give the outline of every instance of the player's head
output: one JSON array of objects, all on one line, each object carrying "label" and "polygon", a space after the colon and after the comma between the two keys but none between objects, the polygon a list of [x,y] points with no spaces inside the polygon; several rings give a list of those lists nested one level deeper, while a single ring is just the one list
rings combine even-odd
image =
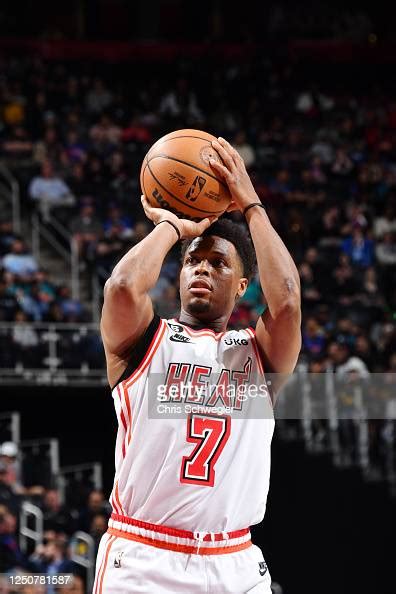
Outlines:
[{"label": "player's head", "polygon": [[180,277],[180,295],[182,309],[202,321],[208,321],[223,317],[229,317],[237,300],[245,293],[248,283],[255,270],[256,261],[254,249],[247,230],[241,226],[227,219],[222,219],[215,223],[200,236],[192,240],[184,241],[182,247],[182,267]]}]

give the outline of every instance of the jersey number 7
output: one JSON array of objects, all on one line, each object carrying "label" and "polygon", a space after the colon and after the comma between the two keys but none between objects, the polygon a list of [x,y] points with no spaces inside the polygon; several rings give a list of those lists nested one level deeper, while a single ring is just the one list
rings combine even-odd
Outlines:
[{"label": "jersey number 7", "polygon": [[215,465],[230,435],[231,425],[231,416],[206,415],[200,414],[190,414],[187,420],[187,441],[196,444],[194,449],[189,456],[184,456],[181,465],[180,482],[184,483],[214,487],[215,475]]}]

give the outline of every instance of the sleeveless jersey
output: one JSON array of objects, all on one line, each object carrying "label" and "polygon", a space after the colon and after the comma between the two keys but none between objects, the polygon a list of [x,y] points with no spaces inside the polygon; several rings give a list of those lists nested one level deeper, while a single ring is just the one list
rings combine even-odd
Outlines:
[{"label": "sleeveless jersey", "polygon": [[[249,399],[237,403],[241,418],[234,418],[234,414],[219,414],[219,405],[230,404],[224,387],[266,383],[253,329],[216,333],[210,329],[194,330],[176,320],[164,320],[155,315],[143,342],[133,352],[129,369],[112,391],[118,422],[115,459],[115,480],[110,500],[115,513],[151,523],[192,531],[219,532],[237,530],[260,522],[264,516],[270,476],[270,449],[274,426],[272,406],[266,406],[270,414],[257,415],[249,414]],[[195,402],[203,400],[198,409],[194,403],[191,414],[181,417],[162,413],[186,402]],[[198,390],[213,382],[218,386],[212,392]],[[198,392],[182,392],[189,381]],[[163,390],[158,397],[158,377]]]}]

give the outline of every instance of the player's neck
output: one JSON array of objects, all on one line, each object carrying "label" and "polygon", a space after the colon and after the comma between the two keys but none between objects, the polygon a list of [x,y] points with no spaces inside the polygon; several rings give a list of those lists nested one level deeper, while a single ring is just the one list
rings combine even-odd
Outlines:
[{"label": "player's neck", "polygon": [[182,309],[178,318],[178,321],[182,324],[184,324],[194,329],[200,329],[207,328],[211,329],[216,332],[222,332],[227,329],[228,317],[224,316],[217,318],[213,320],[205,320],[199,319],[188,312],[187,312]]}]

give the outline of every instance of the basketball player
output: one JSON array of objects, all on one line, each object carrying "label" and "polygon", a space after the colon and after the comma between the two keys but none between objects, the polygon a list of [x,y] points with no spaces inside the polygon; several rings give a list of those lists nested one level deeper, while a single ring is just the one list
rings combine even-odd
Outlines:
[{"label": "basketball player", "polygon": [[[230,221],[207,219],[197,223],[179,218],[171,212],[150,206],[143,196],[142,203],[148,217],[155,225],[154,230],[120,260],[106,284],[101,329],[106,353],[108,374],[119,424],[116,446],[116,473],[111,499],[113,512],[98,552],[94,594],[158,594],[233,593],[270,594],[271,579],[260,549],[251,543],[249,526],[260,522],[264,516],[270,471],[270,447],[274,425],[273,414],[241,418],[215,412],[215,405],[227,402],[223,388],[232,384],[249,386],[265,382],[263,370],[285,374],[293,372],[300,348],[300,293],[298,273],[289,253],[272,226],[255,192],[241,157],[225,140],[219,138],[212,146],[221,156],[223,164],[211,162],[214,171],[226,181],[233,199],[232,206],[243,212],[253,241],[254,250],[245,230]],[[162,320],[155,313],[148,293],[156,284],[165,256],[179,239],[185,240],[180,281],[181,312],[177,320]],[[165,377],[168,403],[187,401],[191,397],[182,393],[182,384],[190,383],[196,389],[216,381],[219,391],[210,392],[202,410],[180,418],[165,416],[154,418],[147,413],[151,396],[150,379],[156,375]],[[257,323],[256,330],[227,331],[227,324],[236,302],[245,293],[254,263],[255,250],[261,284],[268,307]],[[239,410],[251,403],[233,400]],[[177,388],[172,398],[169,387]]]}]

